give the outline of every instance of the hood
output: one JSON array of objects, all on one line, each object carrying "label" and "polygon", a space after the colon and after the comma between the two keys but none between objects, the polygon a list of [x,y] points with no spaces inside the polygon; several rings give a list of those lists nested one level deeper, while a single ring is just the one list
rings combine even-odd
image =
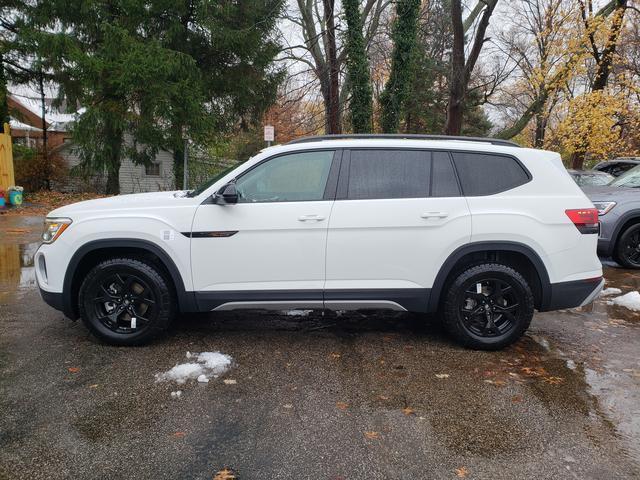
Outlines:
[{"label": "hood", "polygon": [[127,210],[138,209],[152,207],[160,207],[178,205],[186,199],[191,200],[187,197],[181,196],[182,191],[163,191],[159,192],[154,192],[134,194],[128,194],[79,202],[64,206],[49,212],[48,217],[71,217],[77,213],[96,213],[102,211]]},{"label": "hood", "polygon": [[604,201],[602,200],[610,201],[631,200],[640,200],[640,189],[611,186],[585,186],[583,189],[584,193],[588,196],[591,201]]}]

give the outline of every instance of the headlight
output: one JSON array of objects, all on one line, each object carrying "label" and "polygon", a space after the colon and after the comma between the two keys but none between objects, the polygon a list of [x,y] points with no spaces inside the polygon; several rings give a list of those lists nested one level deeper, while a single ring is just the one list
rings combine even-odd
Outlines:
[{"label": "headlight", "polygon": [[72,220],[68,218],[46,218],[45,221],[44,230],[42,236],[42,241],[46,244],[50,244],[54,242],[72,222]]},{"label": "headlight", "polygon": [[612,208],[616,206],[616,202],[593,202],[593,206],[598,210],[598,216],[600,217],[610,212]]},{"label": "headlight", "polygon": [[598,215],[601,216],[605,215],[607,213],[612,209],[613,209],[616,204],[616,202],[593,202],[595,207],[598,211]]}]

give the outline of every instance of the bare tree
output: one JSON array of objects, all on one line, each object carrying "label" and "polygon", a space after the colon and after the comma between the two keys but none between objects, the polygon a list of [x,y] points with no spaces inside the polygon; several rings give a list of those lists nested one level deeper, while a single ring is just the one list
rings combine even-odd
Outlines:
[{"label": "bare tree", "polygon": [[[462,127],[464,104],[468,91],[469,82],[482,48],[486,40],[485,35],[492,14],[498,0],[478,0],[478,4],[483,4],[482,8],[478,5],[472,11],[471,17],[478,16],[480,11],[482,11],[468,56],[465,59],[465,23],[462,18],[463,14],[461,0],[451,0],[451,15],[453,38],[453,44],[451,56],[451,71],[449,81],[449,99],[447,109],[447,117],[444,131],[448,135],[459,135]],[[472,23],[466,21],[466,29],[470,28]]]},{"label": "bare tree", "polygon": [[[325,130],[329,133],[338,133],[343,129],[341,116],[347,97],[348,88],[344,87],[349,81],[344,72],[346,54],[341,42],[340,34],[343,30],[342,25],[341,9],[335,0],[322,0],[322,12],[319,8],[319,2],[312,0],[296,0],[297,12],[285,14],[285,19],[293,25],[294,35],[301,35],[301,43],[290,40],[291,35],[282,35],[287,45],[281,58],[308,67],[308,71],[319,84],[325,111]],[[390,4],[392,0],[364,0],[362,7],[363,32],[367,51],[381,26],[381,17]]]}]

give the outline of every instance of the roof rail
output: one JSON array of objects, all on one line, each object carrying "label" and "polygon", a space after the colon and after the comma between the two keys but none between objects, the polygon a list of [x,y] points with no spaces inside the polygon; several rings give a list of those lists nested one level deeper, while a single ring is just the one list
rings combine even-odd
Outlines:
[{"label": "roof rail", "polygon": [[332,135],[324,135],[304,137],[290,141],[286,144],[295,144],[329,140],[364,139],[397,139],[420,140],[430,140],[482,142],[494,145],[517,147],[521,147],[517,143],[507,140],[484,137],[451,136],[443,135],[413,134],[334,134]]}]

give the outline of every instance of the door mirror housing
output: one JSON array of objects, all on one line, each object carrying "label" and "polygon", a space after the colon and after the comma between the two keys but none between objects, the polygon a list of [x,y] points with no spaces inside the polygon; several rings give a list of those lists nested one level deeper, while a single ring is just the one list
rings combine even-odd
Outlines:
[{"label": "door mirror housing", "polygon": [[236,204],[238,201],[238,195],[235,183],[231,182],[233,183],[229,183],[223,187],[214,195],[213,199],[215,204],[220,205]]}]

